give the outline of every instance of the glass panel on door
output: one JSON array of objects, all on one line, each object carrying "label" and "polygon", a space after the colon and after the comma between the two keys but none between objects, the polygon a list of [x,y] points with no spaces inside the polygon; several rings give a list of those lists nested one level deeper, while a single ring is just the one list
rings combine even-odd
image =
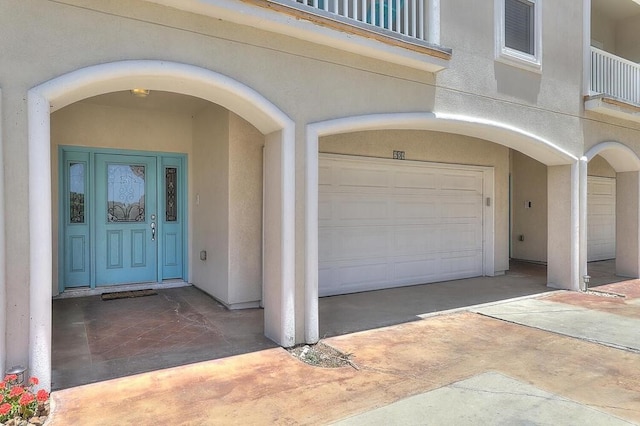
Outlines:
[{"label": "glass panel on door", "polygon": [[110,164],[107,167],[107,220],[110,222],[141,222],[145,221],[145,165],[132,165]]}]

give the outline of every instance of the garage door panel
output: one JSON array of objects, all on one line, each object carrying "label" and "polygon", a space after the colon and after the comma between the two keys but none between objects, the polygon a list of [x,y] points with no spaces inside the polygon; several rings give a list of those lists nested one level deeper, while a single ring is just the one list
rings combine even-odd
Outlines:
[{"label": "garage door panel", "polygon": [[417,192],[421,193],[426,192],[433,192],[439,188],[439,176],[434,173],[425,173],[424,170],[416,169],[417,170],[395,172],[394,175],[393,186],[398,189],[403,189],[418,190],[413,192]]},{"label": "garage door panel", "polygon": [[482,250],[482,237],[480,232],[476,228],[477,224],[458,224],[456,225],[448,225],[442,230],[443,236],[440,246],[442,252],[453,252],[470,249],[475,250]]},{"label": "garage door panel", "polygon": [[318,174],[319,190],[322,191],[326,189],[323,187],[332,186],[332,168],[328,166],[324,165],[320,165],[318,169]]},{"label": "garage door panel", "polygon": [[[589,191],[590,195],[608,195],[610,196],[615,194],[615,186],[611,184],[614,182],[605,182],[601,181],[599,182],[595,180],[591,179]],[[604,178],[612,181],[615,179],[609,178]]]},{"label": "garage door panel", "polygon": [[319,259],[331,260],[333,257],[334,249],[335,245],[334,236],[337,233],[333,230],[325,228],[320,228],[318,232],[318,253]]},{"label": "garage door panel", "polygon": [[423,199],[412,199],[403,201],[401,200],[393,203],[393,209],[394,217],[398,223],[428,223],[440,217],[441,207],[436,201],[426,201]]},{"label": "garage door panel", "polygon": [[411,226],[409,227],[396,227],[393,236],[392,254],[399,255],[423,254],[437,251],[436,249],[439,245],[439,241],[442,237],[440,231],[433,226]]},{"label": "garage door panel", "polygon": [[353,190],[359,188],[385,188],[389,187],[389,182],[390,178],[388,174],[381,170],[375,168],[365,167],[357,167],[350,166],[339,169],[339,186],[345,189]]},{"label": "garage door panel", "polygon": [[440,260],[434,257],[419,257],[417,258],[397,261],[393,263],[393,277],[395,283],[411,283],[428,282],[430,278],[436,275],[436,271],[440,270],[439,266]]},{"label": "garage door panel", "polygon": [[330,169],[332,184],[321,188],[320,201],[319,294],[326,295],[393,287],[483,275],[483,203],[483,171],[468,168],[427,164],[394,162],[359,158],[320,155],[322,167]]},{"label": "garage door panel", "polygon": [[600,220],[608,221],[611,215],[615,215],[615,205],[611,204],[612,199],[605,204],[595,203],[591,204],[590,215],[596,219],[599,216],[605,216]]},{"label": "garage door panel", "polygon": [[461,251],[454,254],[443,255],[441,262],[442,271],[445,275],[450,274],[462,277],[466,277],[477,276],[477,268],[482,266],[478,259],[478,252],[474,251],[465,252]]},{"label": "garage door panel", "polygon": [[389,217],[388,201],[378,196],[368,200],[363,198],[343,197],[337,197],[335,201],[340,207],[336,215],[338,220],[346,222],[353,221],[357,223],[372,221],[376,223],[385,223]]},{"label": "garage door panel", "polygon": [[444,191],[457,191],[476,192],[482,189],[481,184],[477,180],[478,172],[463,172],[454,174],[447,173],[443,174],[441,188]]},{"label": "garage door panel", "polygon": [[468,199],[458,200],[444,199],[440,202],[443,217],[450,221],[456,219],[462,219],[464,218],[473,220],[475,222],[479,222],[481,218],[481,210],[478,206],[482,201],[480,197],[468,197]]},{"label": "garage door panel", "polygon": [[333,217],[332,207],[333,203],[327,199],[320,199],[318,205],[318,219],[321,225],[323,225],[323,222],[330,222]]},{"label": "garage door panel", "polygon": [[377,257],[383,257],[387,255],[390,238],[391,229],[376,227],[360,227],[356,228],[346,228],[333,230],[331,238],[335,243],[332,247],[332,252],[328,257],[335,259],[363,259]]},{"label": "garage door panel", "polygon": [[615,211],[616,199],[616,190],[615,179],[611,178],[588,176],[587,181],[587,239],[588,243],[587,252],[587,257],[588,261],[595,261],[615,258],[616,210]]},{"label": "garage door panel", "polygon": [[332,268],[331,274],[332,286],[328,288],[330,293],[336,294],[346,288],[353,291],[358,291],[365,290],[373,285],[386,283],[390,280],[389,271],[386,259],[371,259],[367,261],[355,262],[347,264],[338,265]]}]

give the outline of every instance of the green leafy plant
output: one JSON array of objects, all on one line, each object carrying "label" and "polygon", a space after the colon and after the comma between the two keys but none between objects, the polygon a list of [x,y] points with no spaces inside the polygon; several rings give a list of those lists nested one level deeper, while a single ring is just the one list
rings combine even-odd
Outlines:
[{"label": "green leafy plant", "polygon": [[49,400],[49,394],[43,389],[34,392],[34,387],[38,385],[39,381],[36,377],[31,377],[26,385],[20,385],[18,384],[16,375],[7,375],[0,384],[0,422],[3,423],[11,419],[18,418],[27,420],[34,416],[38,411],[39,406],[43,406]]}]

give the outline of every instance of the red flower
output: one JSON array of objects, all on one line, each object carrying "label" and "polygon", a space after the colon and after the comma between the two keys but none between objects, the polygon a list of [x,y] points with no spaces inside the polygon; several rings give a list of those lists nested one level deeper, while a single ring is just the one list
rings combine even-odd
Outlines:
[{"label": "red flower", "polygon": [[6,385],[5,381],[1,381],[0,384],[0,390],[3,389],[7,388],[6,387]]},{"label": "red flower", "polygon": [[4,415],[8,414],[11,410],[12,406],[8,403],[3,403],[5,404],[0,405],[0,415]]},{"label": "red flower", "polygon": [[32,385],[38,385],[39,383],[39,381],[37,377],[31,377],[29,380],[29,384]]},{"label": "red flower", "polygon": [[42,389],[38,391],[36,397],[38,401],[39,402],[46,402],[49,397],[49,396],[48,392],[43,389]]},{"label": "red flower", "polygon": [[2,403],[4,399],[4,395],[2,394],[0,394],[0,403]]},{"label": "red flower", "polygon": [[21,397],[19,400],[20,405],[22,405],[24,406],[29,404],[34,401],[35,398],[34,395],[29,392],[25,392]]},{"label": "red flower", "polygon": [[17,380],[17,376],[18,375],[13,374],[5,376],[4,381],[6,382],[10,382],[15,381]]},{"label": "red flower", "polygon": [[13,397],[18,396],[24,393],[24,389],[20,386],[16,386],[12,388],[9,394],[9,397]]}]

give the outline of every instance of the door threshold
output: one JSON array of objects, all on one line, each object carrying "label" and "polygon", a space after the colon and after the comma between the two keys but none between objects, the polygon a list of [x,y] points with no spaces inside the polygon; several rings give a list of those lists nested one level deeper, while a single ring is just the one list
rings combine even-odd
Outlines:
[{"label": "door threshold", "polygon": [[161,282],[135,283],[133,284],[107,285],[94,288],[83,287],[68,289],[61,293],[53,297],[54,300],[58,299],[62,299],[83,297],[94,296],[117,291],[133,291],[145,289],[164,289],[190,286],[192,285],[182,280],[168,280]]}]

